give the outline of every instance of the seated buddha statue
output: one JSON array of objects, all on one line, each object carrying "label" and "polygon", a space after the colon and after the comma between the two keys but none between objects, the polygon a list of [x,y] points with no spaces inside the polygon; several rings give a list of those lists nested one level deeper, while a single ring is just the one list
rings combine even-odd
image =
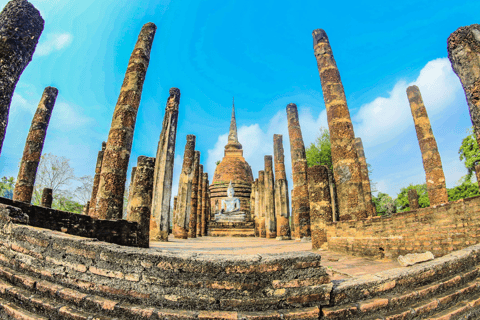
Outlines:
[{"label": "seated buddha statue", "polygon": [[232,185],[231,180],[229,186],[227,190],[227,198],[221,199],[221,209],[220,213],[215,214],[215,221],[223,221],[227,222],[232,221],[245,221],[246,215],[244,212],[240,211],[240,199],[235,197],[234,196],[234,189]]}]

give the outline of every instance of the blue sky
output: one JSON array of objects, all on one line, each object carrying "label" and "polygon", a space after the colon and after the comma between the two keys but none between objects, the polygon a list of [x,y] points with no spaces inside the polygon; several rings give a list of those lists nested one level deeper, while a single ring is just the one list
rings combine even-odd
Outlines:
[{"label": "blue sky", "polygon": [[[46,138],[44,151],[69,158],[77,176],[93,175],[97,153],[107,136],[112,116],[129,58],[142,25],[153,21],[158,27],[153,46],[136,125],[130,167],[135,166],[137,156],[155,156],[169,87],[178,87],[181,92],[173,191],[175,195],[187,134],[196,134],[202,162],[212,178],[216,161],[222,158],[230,121],[232,95],[235,96],[239,139],[256,177],[263,166],[264,155],[273,153],[273,133],[284,134],[287,168],[291,172],[285,106],[292,101],[298,105],[305,145],[315,140],[320,126],[327,126],[324,103],[312,43],[311,31],[317,28],[325,29],[329,37],[345,89],[356,135],[363,139],[367,161],[373,168],[372,179],[378,190],[394,195],[410,183],[424,183],[425,179],[420,152],[405,90],[407,86],[415,83],[420,87],[440,151],[448,187],[453,187],[466,172],[458,157],[458,147],[471,124],[462,88],[447,59],[446,42],[448,35],[461,26],[478,23],[479,1],[403,1],[399,2],[317,1],[178,1],[32,0],[46,21],[35,55],[19,81],[11,107],[9,123],[0,161],[0,176],[17,176],[18,166],[32,117],[45,86],[56,86],[59,93]],[[0,0],[2,7],[8,2]]]}]

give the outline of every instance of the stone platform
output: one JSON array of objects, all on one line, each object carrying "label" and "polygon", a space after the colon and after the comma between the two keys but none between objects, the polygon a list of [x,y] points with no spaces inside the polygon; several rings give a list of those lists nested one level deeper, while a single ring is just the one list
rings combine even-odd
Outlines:
[{"label": "stone platform", "polygon": [[254,226],[254,221],[238,222],[222,222],[210,221],[208,224],[208,236],[215,237],[255,237]]}]

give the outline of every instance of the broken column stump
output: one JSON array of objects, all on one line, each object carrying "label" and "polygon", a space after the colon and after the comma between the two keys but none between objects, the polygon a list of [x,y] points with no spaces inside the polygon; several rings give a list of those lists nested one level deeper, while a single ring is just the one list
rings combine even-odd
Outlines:
[{"label": "broken column stump", "polygon": [[1,153],[6,131],[10,106],[14,91],[17,83],[22,73],[31,60],[40,36],[44,28],[44,21],[39,12],[32,4],[25,0],[14,0],[8,2],[0,14],[0,37],[1,41],[0,60],[0,155]]},{"label": "broken column stump", "polygon": [[339,220],[355,220],[362,219],[367,217],[362,181],[362,176],[358,156],[354,146],[354,141],[355,137],[343,85],[341,81],[340,76],[326,32],[321,29],[315,29],[312,34],[314,42],[314,52],[317,62],[326,109],[330,136],[333,170],[336,183],[337,196],[339,209]]},{"label": "broken column stump", "polygon": [[140,231],[137,236],[137,244],[141,247],[148,248],[149,246],[150,220],[153,186],[155,162],[155,158],[140,156],[137,161],[137,171],[136,169],[134,180],[131,184],[131,199],[129,200],[127,214],[127,220],[139,223],[139,229]]},{"label": "broken column stump", "polygon": [[274,157],[275,179],[275,213],[277,225],[277,240],[290,240],[290,228],[289,223],[290,211],[288,185],[285,170],[284,159],[283,136],[279,134],[274,134]]},{"label": "broken column stump", "polygon": [[318,165],[308,168],[308,184],[310,204],[311,233],[312,241],[312,249],[318,249],[327,242],[326,223],[332,221],[332,206],[328,175],[328,168],[325,166]]},{"label": "broken column stump", "polygon": [[361,170],[361,177],[367,214],[370,217],[376,216],[376,210],[372,198],[370,181],[368,171],[368,166],[366,160],[363,144],[361,138],[357,137],[354,142],[358,157]]},{"label": "broken column stump", "polygon": [[41,206],[48,208],[52,208],[53,198],[53,190],[50,188],[44,188],[42,194],[41,202]]},{"label": "broken column stump", "polygon": [[273,161],[271,155],[267,155],[264,157],[265,165],[265,176],[264,180],[265,186],[265,218],[266,234],[266,238],[276,238],[277,234],[276,233],[275,205],[274,175],[273,172]]},{"label": "broken column stump", "polygon": [[196,236],[201,238],[202,234],[202,220],[203,192],[203,165],[199,165],[198,181],[197,192],[197,211],[196,215],[197,219],[196,224]]},{"label": "broken column stump", "polygon": [[207,236],[208,213],[207,203],[209,203],[208,199],[208,173],[204,172],[202,178],[202,203],[201,224],[201,235],[203,236]]},{"label": "broken column stump", "polygon": [[415,128],[422,155],[423,164],[426,175],[426,180],[427,190],[430,202],[430,206],[434,206],[440,204],[448,202],[448,197],[445,179],[440,156],[435,138],[433,134],[427,112],[423,102],[419,88],[416,86],[411,86],[407,88],[407,94],[409,101],[413,118],[415,124]]},{"label": "broken column stump", "polygon": [[471,118],[478,145],[480,145],[480,24],[473,24],[469,26],[459,28],[448,37],[447,45],[448,56],[454,71],[461,81],[465,94]]},{"label": "broken column stump", "polygon": [[265,205],[265,172],[263,171],[259,171],[258,176],[258,189],[259,201],[259,205],[258,224],[259,236],[263,238],[266,238],[266,226]]},{"label": "broken column stump", "polygon": [[92,192],[90,202],[91,205],[89,206],[88,215],[92,217],[93,218],[97,218],[96,213],[96,207],[95,207],[98,190],[100,179],[101,168],[103,159],[104,152],[106,147],[106,142],[102,142],[102,146],[101,151],[98,152],[94,178]]},{"label": "broken column stump", "polygon": [[13,200],[30,203],[32,198],[37,170],[40,161],[48,126],[58,93],[58,89],[51,87],[44,88],[45,89],[32,121],[30,129],[27,138],[23,154],[18,175],[13,194]]},{"label": "broken column stump", "polygon": [[177,199],[177,207],[174,213],[174,218],[173,233],[175,238],[184,239],[188,239],[188,233],[190,214],[192,191],[192,182],[194,173],[195,143],[195,135],[187,135],[187,140],[184,153],[183,165],[179,180]]},{"label": "broken column stump", "polygon": [[156,230],[151,230],[151,234],[155,234],[154,240],[161,241],[168,241],[168,234],[170,226],[170,205],[173,173],[175,152],[175,147],[178,117],[178,112],[180,97],[180,90],[177,88],[170,88],[168,97],[162,127],[157,149],[153,197],[152,204],[152,215],[155,222]]},{"label": "broken column stump", "polygon": [[307,179],[307,163],[305,149],[298,116],[297,106],[291,102],[287,107],[287,115],[292,163],[293,189],[294,194],[292,196],[292,212],[294,228],[295,233],[294,234],[295,240],[299,241],[305,238],[310,238],[310,215]]},{"label": "broken column stump", "polygon": [[410,210],[414,210],[419,209],[419,197],[416,189],[409,189],[408,192],[408,198]]},{"label": "broken column stump", "polygon": [[122,219],[123,201],[127,172],[132,144],[137,113],[139,106],[146,73],[149,63],[151,49],[156,29],[155,23],[148,23],[143,26],[134,49],[131,55],[118,100],[114,110],[113,117],[102,164],[99,187],[96,200],[96,213],[100,219]]}]

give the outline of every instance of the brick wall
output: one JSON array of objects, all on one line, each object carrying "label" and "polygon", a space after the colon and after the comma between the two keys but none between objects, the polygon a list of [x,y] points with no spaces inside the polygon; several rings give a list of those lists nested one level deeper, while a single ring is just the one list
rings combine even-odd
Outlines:
[{"label": "brick wall", "polygon": [[330,250],[361,256],[370,256],[376,258],[395,258],[400,255],[430,251],[437,257],[479,243],[480,235],[480,197],[473,197],[441,205],[407,212],[398,213],[388,217],[384,216],[356,221],[346,221],[334,222],[327,224],[327,232],[328,246]]}]

